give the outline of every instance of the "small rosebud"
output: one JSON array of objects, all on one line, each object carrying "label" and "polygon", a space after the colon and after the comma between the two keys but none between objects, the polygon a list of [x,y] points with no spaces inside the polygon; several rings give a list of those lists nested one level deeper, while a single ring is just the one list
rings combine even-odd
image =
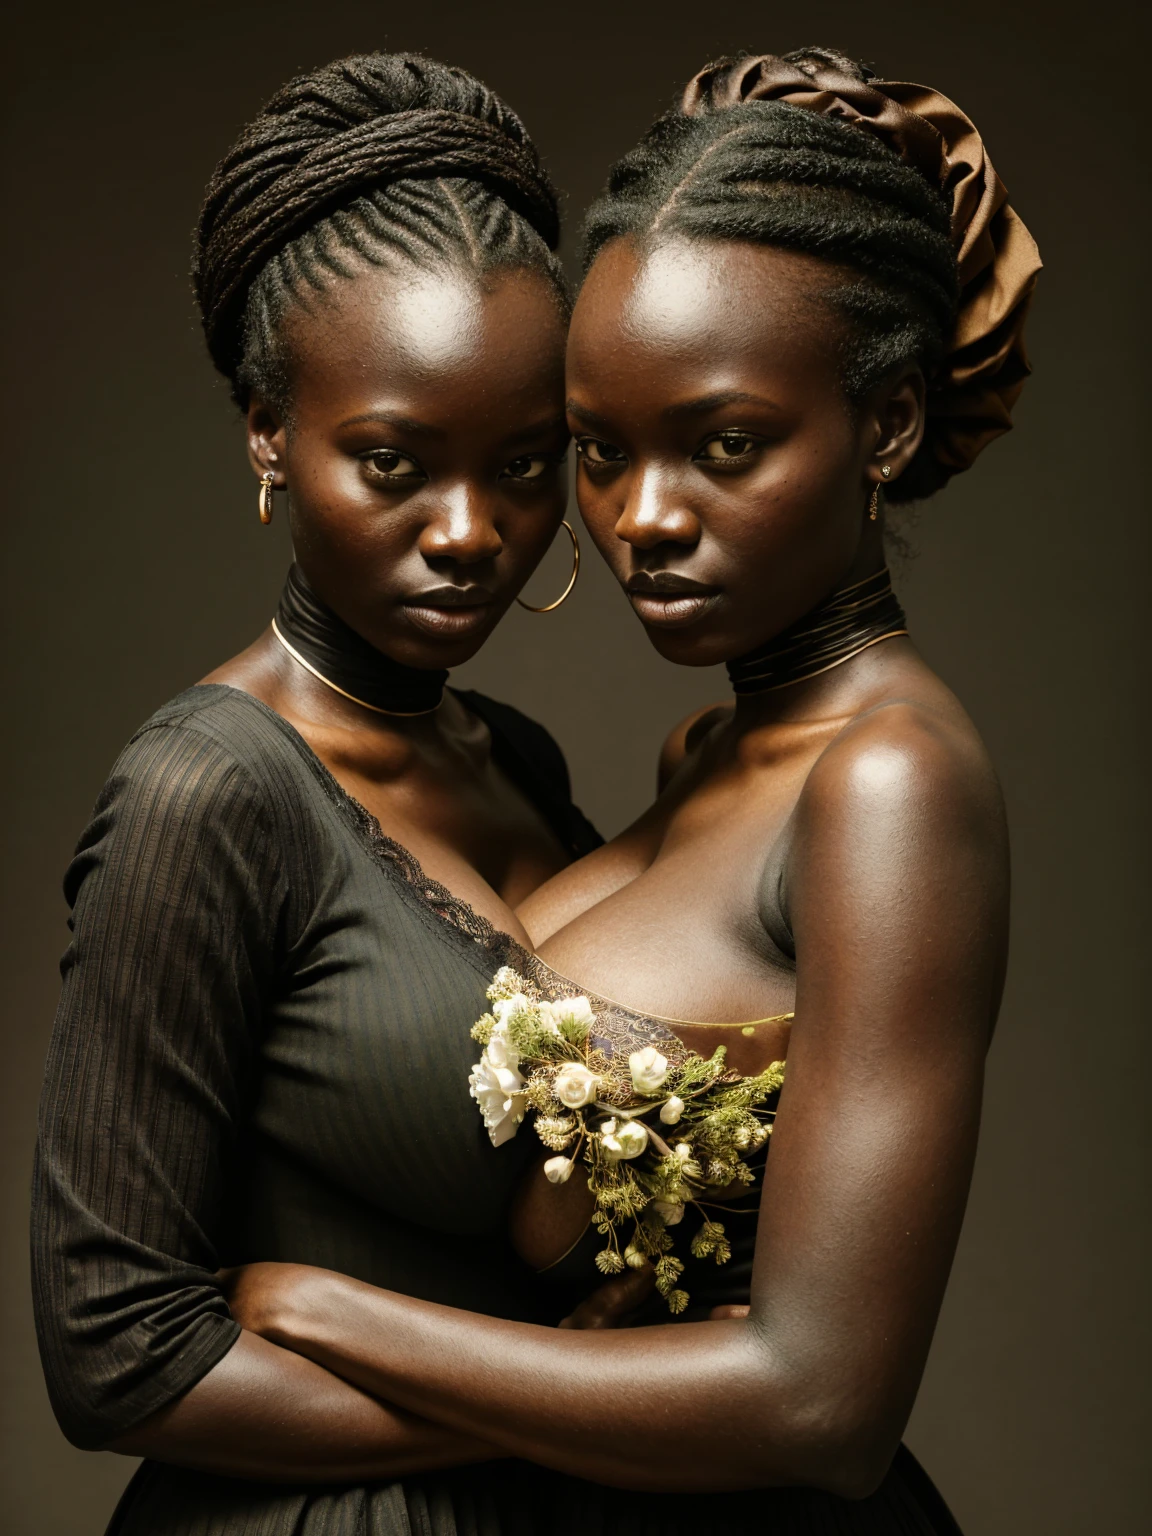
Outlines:
[{"label": "small rosebud", "polygon": [[682,1161],[687,1161],[691,1159],[692,1155],[692,1147],[686,1142],[681,1142],[676,1145],[675,1149],[675,1155]]},{"label": "small rosebud", "polygon": [[660,1109],[659,1118],[664,1124],[673,1125],[677,1123],[681,1117],[685,1108],[685,1102],[677,1096],[672,1095]]},{"label": "small rosebud", "polygon": [[648,1146],[649,1135],[646,1127],[638,1120],[624,1120],[614,1131],[601,1135],[601,1143],[603,1150],[615,1161],[630,1159],[640,1156]]},{"label": "small rosebud", "polygon": [[667,1076],[669,1067],[668,1059],[652,1045],[629,1055],[629,1066],[633,1084],[638,1094],[648,1096],[657,1092]]},{"label": "small rosebud", "polygon": [[631,1268],[639,1270],[648,1266],[648,1256],[633,1244],[629,1244],[624,1253],[625,1262]]},{"label": "small rosebud", "polygon": [[553,1093],[569,1110],[585,1107],[595,1099],[600,1087],[600,1078],[581,1063],[570,1063],[561,1068],[553,1083]]},{"label": "small rosebud", "polygon": [[567,1181],[571,1174],[573,1166],[573,1160],[562,1156],[557,1156],[547,1160],[543,1165],[545,1175],[552,1184],[561,1184]]}]

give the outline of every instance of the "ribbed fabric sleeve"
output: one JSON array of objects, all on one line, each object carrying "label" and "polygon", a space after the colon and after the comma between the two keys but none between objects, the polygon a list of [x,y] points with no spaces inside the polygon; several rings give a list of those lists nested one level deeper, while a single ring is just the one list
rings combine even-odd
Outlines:
[{"label": "ribbed fabric sleeve", "polygon": [[62,964],[63,991],[47,1068],[35,1173],[33,1275],[38,1334],[52,1403],[67,1437],[81,1447],[94,1447],[127,1430],[192,1386],[230,1349],[239,1331],[212,1276],[218,1265],[214,1238],[222,1204],[222,1169],[249,1097],[262,1012],[283,934],[287,895],[282,844],[268,820],[267,797],[231,750],[201,731],[179,723],[145,730],[126,748],[105,788],[65,879],[74,937]]}]

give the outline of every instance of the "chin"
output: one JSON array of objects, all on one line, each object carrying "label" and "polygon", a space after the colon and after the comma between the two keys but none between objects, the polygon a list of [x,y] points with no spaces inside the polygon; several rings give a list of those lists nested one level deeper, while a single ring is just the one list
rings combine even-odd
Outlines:
[{"label": "chin", "polygon": [[724,637],[711,633],[696,633],[645,626],[647,636],[654,649],[666,660],[676,665],[703,668],[722,664],[749,650],[748,645],[740,648],[733,642],[725,643]]}]

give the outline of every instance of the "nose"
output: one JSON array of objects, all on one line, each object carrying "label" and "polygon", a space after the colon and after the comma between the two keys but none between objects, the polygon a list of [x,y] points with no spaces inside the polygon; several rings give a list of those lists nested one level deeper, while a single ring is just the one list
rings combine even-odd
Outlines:
[{"label": "nose", "polygon": [[428,561],[450,561],[468,565],[495,558],[502,552],[503,542],[495,523],[494,510],[489,499],[474,485],[462,483],[450,489],[440,497],[435,511],[423,528],[419,542],[420,551]]},{"label": "nose", "polygon": [[661,473],[657,467],[651,466],[639,470],[630,477],[625,504],[615,528],[616,537],[638,549],[649,550],[665,542],[693,546],[699,541],[701,530],[699,521],[677,492],[674,477]]}]

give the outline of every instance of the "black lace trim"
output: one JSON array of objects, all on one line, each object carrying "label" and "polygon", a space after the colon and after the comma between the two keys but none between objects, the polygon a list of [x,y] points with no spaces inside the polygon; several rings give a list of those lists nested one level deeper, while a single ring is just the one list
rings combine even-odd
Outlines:
[{"label": "black lace trim", "polygon": [[597,1018],[596,1041],[613,1054],[659,1043],[672,1060],[680,1061],[689,1050],[664,1023],[595,994],[557,972],[510,935],[495,926],[440,883],[427,876],[415,854],[383,832],[378,819],[340,784],[317,758],[329,794],[354,823],[368,850],[399,877],[404,885],[425,910],[462,937],[473,942],[487,957],[491,968],[489,979],[503,966],[509,966],[537,989],[543,998],[553,1001],[573,994],[574,988],[587,997]]}]

